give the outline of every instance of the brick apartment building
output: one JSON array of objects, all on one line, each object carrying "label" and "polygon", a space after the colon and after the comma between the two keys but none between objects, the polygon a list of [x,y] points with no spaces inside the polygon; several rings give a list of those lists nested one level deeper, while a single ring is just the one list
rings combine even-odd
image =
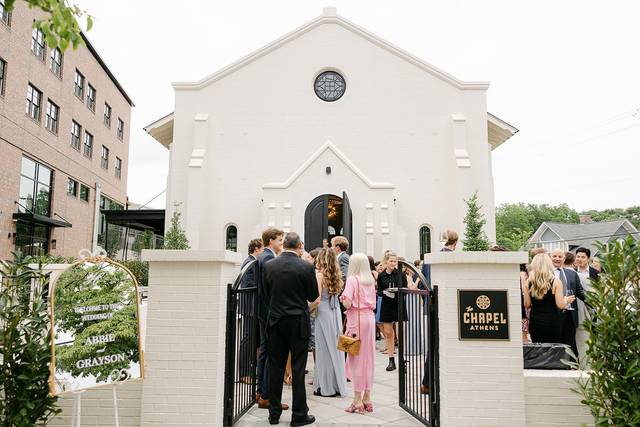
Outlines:
[{"label": "brick apartment building", "polygon": [[41,32],[33,29],[32,24],[41,12],[29,9],[26,2],[16,2],[14,10],[9,14],[0,0],[0,259],[7,259],[16,248],[31,254],[48,253],[72,257],[84,248],[92,248],[105,227],[99,209],[123,209],[126,204],[127,170],[129,146],[129,129],[132,101],[87,39],[86,46],[64,52],[48,47]]}]

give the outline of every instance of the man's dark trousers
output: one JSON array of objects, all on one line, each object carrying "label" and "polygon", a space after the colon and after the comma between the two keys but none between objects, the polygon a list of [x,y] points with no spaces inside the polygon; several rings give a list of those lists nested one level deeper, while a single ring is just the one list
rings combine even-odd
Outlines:
[{"label": "man's dark trousers", "polygon": [[570,346],[575,356],[578,357],[578,352],[576,340],[576,325],[575,325],[572,311],[568,310],[563,312],[561,317],[562,321],[561,329],[562,327],[561,340],[560,338],[561,343],[565,344]]},{"label": "man's dark trousers", "polygon": [[292,399],[292,418],[304,418],[308,413],[308,407],[306,403],[305,378],[305,370],[308,353],[308,342],[310,329],[308,314],[294,316],[286,316],[281,318],[269,327],[269,338],[268,343],[269,367],[272,371],[269,395],[270,399],[269,415],[273,418],[279,418],[282,412],[281,401],[285,368],[289,352],[291,353],[293,398]]},{"label": "man's dark trousers", "polygon": [[267,321],[259,318],[259,323],[260,343],[257,362],[257,393],[265,400],[269,400],[270,367],[268,359]]}]

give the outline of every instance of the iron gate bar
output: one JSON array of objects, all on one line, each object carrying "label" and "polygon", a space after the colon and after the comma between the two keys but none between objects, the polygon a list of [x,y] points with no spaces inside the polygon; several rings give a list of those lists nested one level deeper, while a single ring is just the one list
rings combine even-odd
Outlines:
[{"label": "iron gate bar", "polygon": [[[418,342],[422,344],[422,352],[427,351],[426,357],[419,358],[419,354],[412,355],[415,360],[413,369],[406,369],[410,361],[407,357],[407,347],[405,330],[406,324],[402,321],[398,322],[399,390],[399,405],[410,414],[424,424],[433,427],[439,427],[439,376],[437,292],[437,287],[432,287],[421,272],[412,264],[398,260],[399,268],[405,267],[417,276],[417,281],[423,283],[426,290],[402,288],[397,289],[398,301],[398,319],[402,319],[407,307],[406,303],[408,298],[410,312],[416,315],[414,319],[407,318],[409,322],[416,322],[417,327],[409,327],[409,333],[414,335],[407,338],[413,345],[413,353],[420,353],[417,349]],[[428,373],[427,380],[429,390],[427,407],[425,407],[425,398],[420,391],[423,376]],[[425,325],[428,333],[425,337]],[[425,344],[425,338],[429,338]],[[415,375],[416,369],[419,375]],[[419,307],[423,309],[422,314]]]},{"label": "iron gate bar", "polygon": [[[256,384],[256,372],[258,331],[258,323],[255,311],[257,303],[257,287],[239,288],[248,270],[257,268],[257,260],[251,260],[240,272],[233,284],[228,284],[227,291],[227,304],[225,350],[224,394],[223,411],[223,426],[231,426],[241,418],[255,404]],[[241,376],[237,379],[236,363],[237,361]],[[238,324],[240,324],[241,335],[238,335]],[[243,373],[243,366],[248,372]],[[246,315],[247,311],[254,315]],[[248,377],[249,383],[245,382]],[[243,355],[243,345],[245,349]]]}]

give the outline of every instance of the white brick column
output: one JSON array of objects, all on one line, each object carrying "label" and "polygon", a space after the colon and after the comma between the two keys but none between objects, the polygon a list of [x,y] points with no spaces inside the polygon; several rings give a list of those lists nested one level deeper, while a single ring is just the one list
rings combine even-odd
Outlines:
[{"label": "white brick column", "polygon": [[[492,426],[525,427],[524,385],[519,276],[518,264],[527,262],[527,254],[522,252],[440,252],[426,255],[424,260],[431,265],[431,275],[433,284],[438,286],[440,385],[440,418],[442,427],[465,426]],[[457,289],[477,289],[508,290],[509,331],[510,341],[461,341],[458,337]]]},{"label": "white brick column", "polygon": [[218,426],[222,424],[226,301],[227,284],[233,281],[242,257],[237,253],[226,251],[145,250],[142,255],[143,259],[150,262],[145,363],[145,377],[143,383],[141,421],[141,426]]}]

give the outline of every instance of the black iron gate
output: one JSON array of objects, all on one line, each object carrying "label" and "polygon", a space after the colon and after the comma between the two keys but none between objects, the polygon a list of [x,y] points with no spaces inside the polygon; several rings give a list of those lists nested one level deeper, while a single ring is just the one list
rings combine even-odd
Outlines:
[{"label": "black iron gate", "polygon": [[408,269],[413,273],[418,289],[398,288],[398,301],[399,319],[406,318],[407,322],[398,322],[399,390],[399,405],[410,414],[423,423],[431,427],[439,427],[439,384],[437,287],[432,287],[420,271],[410,264],[400,260],[400,267]]},{"label": "black iron gate", "polygon": [[257,316],[257,289],[255,285],[255,279],[257,272],[257,261],[254,260],[246,264],[233,284],[228,284],[227,297],[227,309],[225,352],[224,405],[223,422],[224,426],[231,426],[237,421],[255,404],[257,347],[259,342],[259,334]]}]

